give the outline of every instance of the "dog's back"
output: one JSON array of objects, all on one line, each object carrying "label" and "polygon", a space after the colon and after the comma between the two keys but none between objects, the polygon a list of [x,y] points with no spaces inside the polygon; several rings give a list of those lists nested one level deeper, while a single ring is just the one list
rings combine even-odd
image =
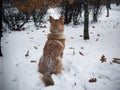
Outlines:
[{"label": "dog's back", "polygon": [[44,48],[43,53],[43,55],[40,60],[39,67],[39,72],[41,72],[43,74],[50,73],[48,74],[53,74],[53,73],[57,74],[57,69],[59,69],[58,64],[59,66],[59,61],[61,61],[60,56],[60,55],[62,52],[64,47],[62,43],[60,41],[48,40],[47,41]]}]

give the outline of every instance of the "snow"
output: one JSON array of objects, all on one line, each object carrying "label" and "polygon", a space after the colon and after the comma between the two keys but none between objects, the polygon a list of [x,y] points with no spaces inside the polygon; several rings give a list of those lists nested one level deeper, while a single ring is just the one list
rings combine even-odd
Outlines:
[{"label": "snow", "polygon": [[[58,75],[52,75],[53,80],[54,78],[55,85],[53,86],[45,87],[43,82],[41,81],[40,76],[40,72],[39,74],[37,70],[38,68],[38,63],[41,56],[42,56],[43,48],[47,39],[47,35],[49,32],[49,23],[47,22],[46,24],[47,28],[41,28],[37,31],[32,22],[26,24],[26,30],[17,32],[18,31],[8,31],[3,33],[2,42],[2,52],[4,56],[0,58],[0,90],[62,90],[116,90],[120,90],[120,65],[115,63],[112,63],[113,58],[120,58],[120,37],[119,39],[120,31],[120,6],[116,7],[115,5],[112,5],[112,9],[110,11],[110,16],[106,18],[106,10],[103,10],[103,14],[100,17],[98,22],[96,23],[90,23],[89,29],[90,35],[90,40],[83,40],[83,24],[76,26],[68,25],[67,27],[65,24],[65,29],[64,33],[66,37],[66,41],[64,53],[62,61],[63,65],[63,67],[62,74]],[[103,54],[107,59],[106,58],[106,62],[101,63],[100,59]],[[96,78],[97,80],[96,82],[92,83],[88,82],[90,81],[88,80],[92,78]],[[54,10],[53,12],[52,9],[48,12],[52,12],[48,15],[53,15],[54,17]],[[27,57],[25,56],[27,52],[29,52]],[[83,52],[83,55],[79,54],[79,52]],[[57,18],[57,16],[55,13],[55,17]],[[37,62],[31,62],[32,60]]]}]

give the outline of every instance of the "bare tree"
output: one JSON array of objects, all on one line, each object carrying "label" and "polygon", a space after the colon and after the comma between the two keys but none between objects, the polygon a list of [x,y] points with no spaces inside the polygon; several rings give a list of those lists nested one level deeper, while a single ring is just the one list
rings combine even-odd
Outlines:
[{"label": "bare tree", "polygon": [[93,12],[93,21],[96,22],[97,22],[99,13],[101,8],[101,0],[95,0],[91,3],[91,7],[94,7],[92,8],[91,8]]},{"label": "bare tree", "polygon": [[[62,5],[61,5],[64,13],[65,19],[65,24],[69,24],[72,20],[73,22],[73,24],[76,25],[78,24],[78,16],[80,15],[81,17],[82,9],[83,9],[82,5],[82,3],[83,5],[82,0],[63,0]],[[71,3],[71,1],[72,1],[72,2]]]},{"label": "bare tree", "polygon": [[116,6],[118,6],[120,4],[120,0],[116,0]]},{"label": "bare tree", "polygon": [[74,25],[77,25],[78,23],[78,16],[80,15],[81,17],[82,9],[83,9],[82,4],[82,0],[75,0],[73,6],[73,21]]},{"label": "bare tree", "polygon": [[89,38],[89,18],[88,5],[88,0],[84,0],[84,40],[88,40]]},{"label": "bare tree", "polygon": [[1,50],[1,43],[2,31],[2,18],[3,12],[2,14],[3,10],[2,12],[3,8],[3,5],[2,0],[0,0],[0,56],[3,56]]},{"label": "bare tree", "polygon": [[110,2],[110,0],[107,0],[106,4],[107,12],[107,16],[105,17],[109,17],[109,9],[111,9]]},{"label": "bare tree", "polygon": [[65,20],[65,24],[69,24],[71,22],[73,13],[73,4],[70,4],[68,0],[66,0],[62,3],[65,5],[62,5],[64,10]]}]

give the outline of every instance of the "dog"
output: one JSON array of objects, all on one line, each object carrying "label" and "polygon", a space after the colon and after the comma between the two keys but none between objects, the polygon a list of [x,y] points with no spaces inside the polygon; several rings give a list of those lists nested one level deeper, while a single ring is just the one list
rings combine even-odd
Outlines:
[{"label": "dog", "polygon": [[60,74],[62,70],[62,61],[63,53],[65,46],[65,37],[63,33],[64,31],[64,18],[62,15],[59,19],[55,19],[51,16],[49,17],[50,25],[50,32],[47,37],[47,40],[43,49],[43,54],[39,61],[38,66],[38,70],[43,76],[43,78],[42,79],[45,84],[45,86],[55,85],[54,84],[54,82],[51,76],[53,74]]}]

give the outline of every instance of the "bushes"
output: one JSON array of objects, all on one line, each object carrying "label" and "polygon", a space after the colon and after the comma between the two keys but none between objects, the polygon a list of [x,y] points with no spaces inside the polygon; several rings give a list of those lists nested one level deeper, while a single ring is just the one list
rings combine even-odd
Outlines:
[{"label": "bushes", "polygon": [[36,28],[41,27],[41,23],[45,22],[44,21],[43,18],[47,11],[47,9],[45,9],[44,12],[43,12],[39,10],[33,10],[32,14],[30,15],[32,15],[35,27],[38,27]]},{"label": "bushes", "polygon": [[35,10],[32,12],[31,13],[23,12],[18,11],[16,8],[8,8],[10,9],[6,9],[4,10],[3,21],[5,25],[3,28],[6,29],[5,27],[7,26],[8,28],[9,29],[13,31],[21,31],[23,27],[28,21],[29,20],[30,20],[31,15],[33,18],[34,23],[35,27],[40,27],[42,22],[43,22],[42,19],[45,13],[43,13],[39,11],[35,11]]},{"label": "bushes", "polygon": [[[20,12],[15,8],[11,8],[13,7],[5,9],[4,10],[3,21],[5,25],[6,26],[11,30],[16,31],[20,31],[21,29],[24,25],[29,19],[29,14],[21,12]],[[4,26],[3,28],[5,29]]]}]

